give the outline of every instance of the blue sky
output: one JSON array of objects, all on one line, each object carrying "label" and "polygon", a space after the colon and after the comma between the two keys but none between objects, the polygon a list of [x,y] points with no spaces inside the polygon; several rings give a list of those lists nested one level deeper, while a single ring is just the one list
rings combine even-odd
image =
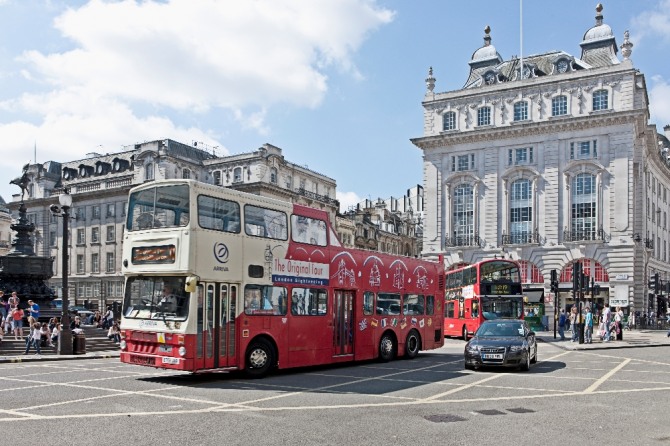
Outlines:
[{"label": "blue sky", "polygon": [[[334,178],[343,209],[365,198],[399,196],[422,180],[421,152],[408,139],[422,136],[422,104],[428,67],[433,66],[437,92],[460,89],[467,78],[471,54],[482,45],[485,25],[491,26],[492,43],[504,59],[520,54],[519,0],[465,2],[450,0],[207,0],[120,1],[0,0],[0,195],[8,202],[20,189],[8,183],[37,152],[37,162],[83,159],[88,152],[113,153],[137,142],[168,138],[187,143],[198,141],[217,148],[219,154],[249,152],[267,143],[280,147],[288,160]],[[670,38],[670,0],[612,0],[603,2],[604,23],[610,25],[620,46],[625,29],[630,31],[633,64],[646,75],[651,104],[651,121],[659,127],[670,123],[670,76],[667,53]],[[566,0],[559,2],[527,0],[523,1],[523,56],[559,49],[579,57],[582,36],[594,23],[596,1]]]}]

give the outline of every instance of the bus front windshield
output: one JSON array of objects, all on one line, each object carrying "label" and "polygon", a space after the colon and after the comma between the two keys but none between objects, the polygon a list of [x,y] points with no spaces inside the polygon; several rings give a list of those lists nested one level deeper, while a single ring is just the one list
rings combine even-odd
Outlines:
[{"label": "bus front windshield", "polygon": [[188,317],[189,294],[184,291],[185,283],[185,277],[132,277],[127,280],[123,314],[128,319],[152,319],[178,321],[183,321]]},{"label": "bus front windshield", "polygon": [[514,318],[521,318],[523,311],[523,296],[481,296],[481,308],[482,314],[485,319]]},{"label": "bus front windshield", "polygon": [[480,278],[482,283],[490,282],[497,283],[503,282],[520,283],[520,272],[516,263],[503,260],[499,260],[497,261],[492,261],[481,264],[480,271]]},{"label": "bus front windshield", "polygon": [[128,201],[128,208],[127,227],[129,231],[149,229],[164,227],[175,227],[188,225],[189,219],[189,188],[187,184],[154,187],[132,192]]}]

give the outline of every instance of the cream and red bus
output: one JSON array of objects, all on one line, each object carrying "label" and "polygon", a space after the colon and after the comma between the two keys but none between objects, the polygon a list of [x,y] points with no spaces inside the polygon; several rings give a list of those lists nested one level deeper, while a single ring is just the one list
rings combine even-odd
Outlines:
[{"label": "cream and red bus", "polygon": [[473,334],[485,320],[501,318],[523,319],[523,290],[521,281],[520,268],[517,262],[504,259],[495,259],[482,261],[445,272],[445,307],[444,336],[459,336],[466,340],[469,336]]},{"label": "cream and red bus", "polygon": [[129,195],[126,227],[124,232],[122,266],[125,279],[125,293],[121,325],[121,362],[191,372],[214,370],[244,370],[251,376],[262,376],[274,368],[285,368],[374,359],[387,361],[399,356],[413,358],[421,351],[443,346],[444,278],[443,263],[342,247],[325,211],[189,180],[160,180],[133,188]]}]

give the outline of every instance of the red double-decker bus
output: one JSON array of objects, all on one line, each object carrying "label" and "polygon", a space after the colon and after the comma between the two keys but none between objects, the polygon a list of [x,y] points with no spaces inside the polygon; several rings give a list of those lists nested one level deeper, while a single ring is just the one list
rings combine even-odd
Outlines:
[{"label": "red double-decker bus", "polygon": [[506,318],[523,318],[523,292],[519,264],[513,261],[504,259],[483,260],[445,273],[445,288],[446,292],[445,305],[444,336],[461,337],[465,340],[478,329],[481,323],[487,319]]},{"label": "red double-decker bus", "polygon": [[243,369],[253,376],[261,376],[274,369],[373,359],[390,360],[397,356],[414,357],[421,351],[443,346],[444,263],[343,248],[336,236],[326,212],[319,210],[190,180],[165,180],[148,183],[130,190],[122,263],[126,281],[122,323],[121,362],[193,372],[221,369]]}]

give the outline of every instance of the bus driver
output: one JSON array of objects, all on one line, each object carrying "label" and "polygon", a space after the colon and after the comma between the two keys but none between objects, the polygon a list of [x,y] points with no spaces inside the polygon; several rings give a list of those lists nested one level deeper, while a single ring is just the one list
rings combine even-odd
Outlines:
[{"label": "bus driver", "polygon": [[177,308],[177,297],[174,293],[174,286],[166,284],[163,289],[163,295],[158,305],[160,310],[165,313],[175,313]]}]

